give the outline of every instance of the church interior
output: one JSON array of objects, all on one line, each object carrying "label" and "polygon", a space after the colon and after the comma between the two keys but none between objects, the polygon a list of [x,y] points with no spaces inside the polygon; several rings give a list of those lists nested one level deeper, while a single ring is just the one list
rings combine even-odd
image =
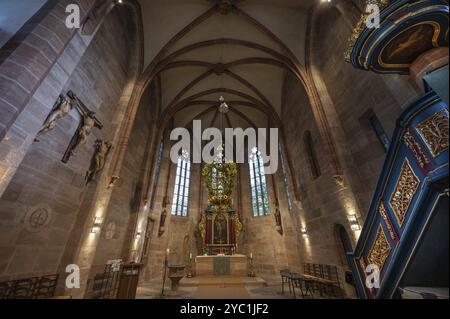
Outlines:
[{"label": "church interior", "polygon": [[[448,299],[449,282],[448,157],[449,140],[448,75],[448,0],[0,0],[0,299],[293,299],[404,299]],[[242,143],[211,145],[201,132],[258,132],[258,144]],[[190,142],[177,149],[181,132],[189,134]],[[204,160],[205,155],[216,155],[212,161]]]}]

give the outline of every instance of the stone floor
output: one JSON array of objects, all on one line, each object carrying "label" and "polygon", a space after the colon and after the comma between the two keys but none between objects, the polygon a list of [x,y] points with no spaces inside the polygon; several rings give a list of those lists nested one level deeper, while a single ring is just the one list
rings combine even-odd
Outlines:
[{"label": "stone floor", "polygon": [[[164,292],[164,299],[294,299],[289,292],[287,286],[284,296],[281,292],[282,290],[281,283],[274,280],[270,280],[266,281],[260,278],[242,280],[236,279],[215,277],[217,278],[198,278],[188,279],[186,278],[181,281],[180,286],[176,292],[171,291],[170,280],[166,281]],[[161,298],[162,286],[162,279],[154,280],[146,284],[139,286],[136,299],[156,299]]]}]

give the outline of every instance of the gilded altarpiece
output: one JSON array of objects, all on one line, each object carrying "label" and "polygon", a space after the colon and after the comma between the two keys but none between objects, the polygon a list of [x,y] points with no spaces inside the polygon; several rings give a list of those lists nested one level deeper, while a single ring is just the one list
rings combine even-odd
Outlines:
[{"label": "gilded altarpiece", "polygon": [[224,254],[232,255],[235,251],[239,236],[242,230],[242,224],[239,215],[234,208],[232,194],[234,183],[234,179],[237,173],[236,163],[213,163],[205,165],[202,172],[208,192],[208,207],[202,214],[198,226],[202,238],[203,252],[211,255]]}]

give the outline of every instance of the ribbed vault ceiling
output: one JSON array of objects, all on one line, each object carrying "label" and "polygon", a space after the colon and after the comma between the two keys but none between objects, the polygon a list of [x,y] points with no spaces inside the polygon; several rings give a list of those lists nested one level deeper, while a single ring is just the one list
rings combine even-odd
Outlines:
[{"label": "ribbed vault ceiling", "polygon": [[[238,9],[223,15],[216,10],[211,14],[204,14],[218,2],[202,0],[141,0],[144,28],[145,66],[158,62],[165,66],[160,73],[162,110],[164,116],[172,118],[176,126],[189,126],[193,119],[201,119],[204,126],[219,126],[218,99],[222,95],[226,98],[231,110],[224,120],[225,127],[267,127],[269,118],[281,115],[282,87],[287,65],[291,67],[290,61],[295,60],[302,66],[304,59],[304,51],[307,8],[316,0],[243,0],[234,2]],[[181,36],[177,34],[201,15],[205,17],[203,21]],[[160,51],[174,36],[176,39],[167,51],[161,55]],[[261,25],[251,23],[252,19]]]}]

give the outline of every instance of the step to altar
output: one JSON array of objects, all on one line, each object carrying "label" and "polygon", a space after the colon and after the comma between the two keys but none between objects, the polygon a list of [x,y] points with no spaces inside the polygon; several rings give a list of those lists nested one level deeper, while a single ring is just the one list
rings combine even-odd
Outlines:
[{"label": "step to altar", "polygon": [[189,278],[186,277],[181,280],[180,285],[182,287],[219,287],[223,288],[230,287],[263,287],[267,286],[266,281],[262,278],[258,277],[236,276],[202,276]]}]

